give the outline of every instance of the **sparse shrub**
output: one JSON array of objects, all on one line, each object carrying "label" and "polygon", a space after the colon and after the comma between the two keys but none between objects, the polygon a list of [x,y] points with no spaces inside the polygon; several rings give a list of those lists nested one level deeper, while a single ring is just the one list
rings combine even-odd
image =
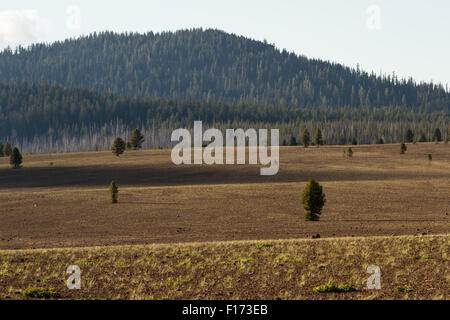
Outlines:
[{"label": "sparse shrub", "polygon": [[448,144],[449,140],[449,137],[448,134],[444,142],[446,144]]},{"label": "sparse shrub", "polygon": [[51,162],[50,161],[49,166],[53,166],[54,164],[55,163]]},{"label": "sparse shrub", "polygon": [[58,298],[61,296],[54,288],[31,288],[23,291],[22,294],[24,297],[33,298],[45,299]]},{"label": "sparse shrub", "polygon": [[10,164],[14,167],[12,168],[17,169],[21,167],[22,161],[22,156],[20,153],[20,152],[17,147],[15,147],[12,152],[10,156]]},{"label": "sparse shrub", "polygon": [[356,290],[353,285],[337,285],[330,283],[322,285],[321,285],[312,289],[316,293],[333,293],[348,292],[352,292],[356,291]]},{"label": "sparse shrub", "polygon": [[413,290],[410,287],[406,286],[396,286],[395,289],[396,292],[401,292],[405,293],[410,292]]},{"label": "sparse shrub", "polygon": [[419,142],[427,142],[427,139],[424,133],[422,132],[420,135]]},{"label": "sparse shrub", "polygon": [[405,143],[402,142],[400,145],[400,154],[405,154],[406,150],[407,152],[407,147]]},{"label": "sparse shrub", "polygon": [[111,202],[114,203],[118,203],[118,193],[119,191],[117,186],[114,180],[110,183],[110,187],[109,189],[111,197]]},{"label": "sparse shrub", "polygon": [[310,145],[311,141],[311,139],[309,131],[305,128],[302,135],[302,142],[305,148],[306,148]]},{"label": "sparse shrub", "polygon": [[116,137],[111,148],[112,149],[112,153],[118,157],[122,154],[124,153],[126,146],[126,142],[125,144],[124,140],[119,137]]},{"label": "sparse shrub", "polygon": [[323,207],[326,201],[322,186],[317,182],[313,179],[310,179],[308,183],[303,191],[302,198],[303,207],[305,211],[304,217],[305,221],[318,221]]},{"label": "sparse shrub", "polygon": [[261,244],[257,244],[257,248],[271,247],[274,245],[271,243],[259,243]]}]

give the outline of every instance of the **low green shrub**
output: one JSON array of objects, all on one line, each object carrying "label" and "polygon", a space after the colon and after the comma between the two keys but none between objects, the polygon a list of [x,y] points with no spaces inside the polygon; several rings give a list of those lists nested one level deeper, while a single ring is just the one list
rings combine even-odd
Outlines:
[{"label": "low green shrub", "polygon": [[352,286],[354,285],[337,285],[330,283],[322,285],[321,285],[313,289],[314,292],[317,293],[340,292],[352,292],[357,290]]},{"label": "low green shrub", "polygon": [[24,297],[33,298],[47,299],[54,298],[59,298],[60,294],[53,288],[31,288],[23,291],[22,294]]}]

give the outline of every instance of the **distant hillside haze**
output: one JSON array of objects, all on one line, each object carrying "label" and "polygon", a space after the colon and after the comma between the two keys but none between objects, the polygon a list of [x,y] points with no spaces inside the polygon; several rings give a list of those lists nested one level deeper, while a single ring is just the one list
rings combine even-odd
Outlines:
[{"label": "distant hillside haze", "polygon": [[94,91],[134,98],[168,99],[186,101],[203,101],[209,103],[244,103],[300,108],[334,108],[349,107],[353,108],[402,107],[429,112],[447,110],[450,106],[450,94],[441,86],[430,84],[417,84],[412,80],[399,80],[394,76],[380,77],[334,63],[308,58],[279,50],[270,44],[215,30],[194,29],[172,32],[137,34],[119,34],[105,32],[51,44],[38,44],[12,51],[6,50],[0,53],[0,82],[59,85],[68,88],[87,88]]}]

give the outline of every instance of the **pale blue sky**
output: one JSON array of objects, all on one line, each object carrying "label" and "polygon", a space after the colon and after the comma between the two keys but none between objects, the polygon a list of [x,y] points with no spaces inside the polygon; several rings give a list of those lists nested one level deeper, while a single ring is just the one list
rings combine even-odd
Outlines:
[{"label": "pale blue sky", "polygon": [[[196,27],[215,28],[260,40],[266,39],[278,47],[314,58],[321,58],[354,67],[359,63],[362,69],[379,73],[395,73],[402,77],[412,77],[419,81],[432,81],[450,85],[450,1],[442,0],[419,1],[395,0],[325,0],[308,1],[298,0],[257,0],[229,0],[225,1],[201,0],[180,1],[160,0],[149,1],[137,0],[117,1],[95,0],[42,0],[38,1],[24,0],[0,2],[0,48],[33,42],[61,40],[67,38],[102,30],[146,32],[183,29]],[[80,29],[69,28],[66,24],[76,26],[77,19],[71,19],[67,11],[72,4],[80,8]],[[377,7],[380,11],[377,20]]]}]

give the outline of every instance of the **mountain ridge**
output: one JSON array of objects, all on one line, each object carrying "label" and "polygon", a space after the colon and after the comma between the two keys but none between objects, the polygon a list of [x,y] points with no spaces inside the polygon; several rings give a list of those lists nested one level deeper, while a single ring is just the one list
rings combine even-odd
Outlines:
[{"label": "mountain ridge", "polygon": [[274,45],[214,29],[192,29],[173,32],[149,33],[144,34],[103,32],[49,44],[35,44],[15,51],[5,50],[0,53],[0,82],[16,82],[56,84],[68,88],[88,88],[97,92],[118,94],[122,96],[184,100],[202,100],[209,102],[268,104],[305,108],[329,107],[333,108],[348,107],[391,107],[402,106],[414,109],[428,111],[444,110],[450,108],[450,94],[442,86],[428,83],[415,83],[412,79],[400,80],[393,76],[381,77],[335,63],[314,59],[277,49]]}]

